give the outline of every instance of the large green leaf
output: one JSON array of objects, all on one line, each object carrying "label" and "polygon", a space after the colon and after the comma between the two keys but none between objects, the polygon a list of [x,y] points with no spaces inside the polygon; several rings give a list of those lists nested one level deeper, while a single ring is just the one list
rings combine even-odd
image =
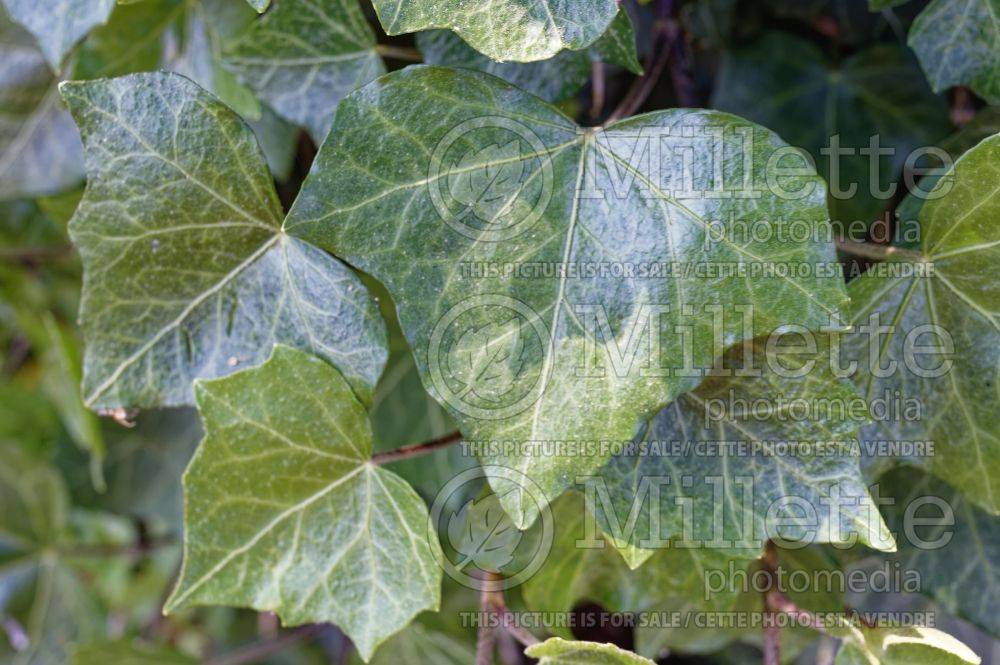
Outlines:
[{"label": "large green leaf", "polygon": [[605,32],[618,11],[618,3],[613,0],[493,0],[487,3],[471,4],[458,0],[375,0],[373,4],[383,26],[389,36],[435,28],[446,28],[455,32],[473,48],[494,60],[526,62],[548,59],[564,49],[579,50],[591,45]]},{"label": "large green leaf", "polygon": [[[1000,347],[1000,292],[993,268],[1000,256],[1000,227],[995,222],[1000,200],[993,181],[1000,152],[1000,135],[985,140],[957,161],[951,173],[942,178],[920,211],[922,260],[914,260],[896,255],[849,284],[857,332],[845,338],[845,357],[858,362],[853,378],[867,400],[881,399],[891,410],[862,432],[862,444],[931,442],[934,454],[920,454],[919,449],[906,461],[929,470],[963,492],[969,500],[994,513],[1000,512],[1000,469],[996,464],[1000,443],[996,414],[1000,401],[996,386]],[[887,331],[875,331],[875,326],[892,327]]]},{"label": "large green leaf", "polygon": [[345,266],[316,249],[281,232],[281,209],[268,168],[249,128],[233,112],[190,81],[178,75],[158,73],[63,85],[63,94],[82,131],[87,149],[89,178],[87,190],[69,229],[86,268],[80,315],[87,342],[84,366],[84,397],[90,407],[140,406],[147,407],[191,403],[194,378],[220,376],[265,359],[275,341],[307,349],[337,364],[366,403],[385,360],[384,327],[362,284]]},{"label": "large green leaf", "polygon": [[[837,324],[846,301],[841,279],[824,268],[823,275],[698,278],[697,269],[720,262],[742,270],[800,263],[832,267],[834,254],[829,243],[785,243],[775,236],[763,242],[733,242],[729,223],[772,224],[793,219],[820,234],[826,224],[825,191],[820,179],[807,170],[779,182],[801,198],[788,201],[765,186],[768,162],[783,145],[772,133],[724,113],[675,110],[640,116],[599,131],[584,131],[553,107],[492,77],[477,72],[413,66],[382,78],[342,101],[330,135],[285,225],[288,232],[332,251],[382,281],[391,293],[426,387],[456,417],[467,441],[552,442],[629,441],[638,423],[699,382],[701,372],[678,372],[686,353],[693,367],[707,369],[727,344],[796,323],[807,326]],[[716,147],[726,154],[724,187],[741,187],[744,175],[759,197],[715,196],[683,199],[681,153],[699,146],[682,132],[711,126],[728,130]],[[571,476],[599,470],[610,453],[535,455],[499,451],[482,454],[482,461],[507,467],[514,480],[528,474],[550,500],[571,484]],[[505,506],[522,529],[533,521],[538,510],[497,487]],[[675,325],[691,325],[705,332],[713,323],[713,309],[727,312],[723,328],[697,337],[686,352]],[[694,186],[708,190],[713,179],[712,152],[696,152]],[[650,272],[629,277],[568,272],[581,265],[583,270],[646,265]],[[665,159],[650,169],[643,161],[645,137],[653,136]],[[524,272],[507,277],[504,265],[565,268],[561,276]],[[651,325],[654,351],[638,343],[651,310],[667,312]],[[752,330],[745,330],[737,306],[754,306]],[[743,135],[753,135],[753,152],[742,155]],[[801,165],[803,156],[786,146],[784,155]],[[761,170],[742,174],[744,158]]]},{"label": "large green leaf", "polygon": [[979,95],[992,102],[1000,102],[1000,51],[996,48],[1000,37],[1000,3],[996,0],[933,0],[913,22],[907,42],[916,53],[932,87],[937,91],[956,85],[968,85]]},{"label": "large green leaf", "polygon": [[[715,108],[738,113],[777,132],[785,141],[809,151],[823,176],[830,179],[837,165],[839,182],[831,184],[830,205],[832,219],[846,225],[858,220],[868,223],[890,204],[906,159],[912,150],[933,144],[951,132],[946,102],[931,92],[909,53],[893,45],[879,45],[861,51],[835,66],[827,61],[820,47],[790,34],[771,32],[747,46],[728,52],[715,84],[712,103]],[[841,147],[853,152],[834,158],[821,152],[838,135]],[[871,157],[859,151],[869,149],[872,135],[878,135],[880,149],[891,149],[895,152]],[[879,168],[877,181],[870,175],[875,164]]]},{"label": "large green leaf", "polygon": [[[767,540],[802,539],[815,543],[862,543],[882,550],[895,547],[861,476],[858,431],[867,422],[866,411],[852,384],[836,379],[825,362],[830,353],[824,338],[803,353],[802,340],[795,335],[793,352],[762,340],[729,350],[722,363],[734,376],[710,377],[694,391],[684,394],[654,418],[631,453],[617,455],[599,475],[607,494],[603,496],[592,489],[590,498],[604,532],[634,568],[654,553],[641,542],[681,538],[746,556],[758,556]],[[660,479],[669,481],[658,490],[658,504],[648,483]],[[790,416],[792,405],[808,407],[807,416]],[[632,512],[641,506],[632,531],[627,530]],[[822,408],[818,396],[844,408]],[[686,500],[694,519],[680,508]]]},{"label": "large green leaf", "polygon": [[0,58],[4,62],[0,72],[0,194],[0,200],[57,193],[80,181],[83,176],[83,157],[79,137],[69,114],[59,106],[59,97],[55,78],[28,34],[10,21],[0,9]]},{"label": "large green leaf", "polygon": [[579,641],[569,641],[555,637],[542,643],[528,647],[525,652],[530,657],[539,659],[539,665],[654,665],[653,661],[647,659],[613,645]]},{"label": "large green leaf", "polygon": [[281,0],[224,55],[225,66],[248,85],[279,114],[290,121],[307,128],[317,143],[322,142],[329,130],[336,105],[343,96],[385,72],[385,68],[375,48],[375,37],[356,0]]},{"label": "large green leaf", "polygon": [[418,33],[416,40],[426,63],[475,69],[497,76],[533,94],[551,102],[558,102],[572,97],[590,80],[593,61],[598,60],[622,66],[639,75],[642,71],[636,55],[635,38],[630,18],[625,11],[621,10],[604,35],[587,50],[564,51],[549,59],[532,63],[498,62],[477,52],[454,33],[444,30],[429,31]]},{"label": "large green leaf", "polygon": [[115,0],[2,0],[11,17],[34,35],[40,48],[52,70],[58,72],[67,53],[93,28],[106,22],[115,4]]},{"label": "large green leaf", "polygon": [[[893,557],[906,570],[919,574],[921,592],[927,594],[951,613],[965,618],[995,635],[1000,635],[1000,573],[994,565],[1000,555],[1000,519],[974,505],[957,491],[930,475],[913,469],[898,469],[878,479],[880,495],[893,498],[895,503],[883,508],[889,527],[898,533],[907,533],[907,538],[899,538],[900,552]],[[940,524],[915,525],[914,517],[930,520],[941,518]],[[914,540],[906,530],[911,530],[920,540]]]},{"label": "large green leaf", "polygon": [[194,604],[228,604],[275,612],[289,625],[333,621],[350,636],[366,660],[378,644],[405,626],[420,611],[439,607],[441,571],[434,558],[441,556],[436,539],[427,538],[428,511],[419,496],[401,478],[370,463],[371,431],[365,410],[341,375],[321,359],[279,345],[264,365],[217,380],[198,382],[197,398],[207,435],[185,475],[185,559],[179,582],[167,606],[168,611]]}]

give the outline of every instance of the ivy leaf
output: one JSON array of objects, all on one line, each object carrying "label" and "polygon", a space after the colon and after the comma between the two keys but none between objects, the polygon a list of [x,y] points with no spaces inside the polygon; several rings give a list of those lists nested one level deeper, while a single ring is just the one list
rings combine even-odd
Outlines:
[{"label": "ivy leaf", "polygon": [[995,47],[1000,37],[1000,4],[995,0],[933,0],[915,20],[910,30],[908,42],[917,55],[934,91],[941,91],[956,85],[968,85],[977,94],[991,102],[1000,103],[1000,55]]},{"label": "ivy leaf", "polygon": [[570,641],[555,637],[542,643],[530,646],[525,650],[525,654],[530,657],[539,659],[539,665],[655,665],[652,661],[622,649],[614,645],[580,641]]},{"label": "ivy leaf", "polygon": [[0,200],[38,196],[57,193],[79,182],[83,176],[83,155],[79,137],[70,115],[60,107],[56,80],[28,34],[12,22],[0,10],[0,57],[5,65],[0,70],[0,107],[4,110],[0,118]]},{"label": "ivy leaf", "polygon": [[[894,504],[884,504],[883,511],[890,529],[900,533],[906,528],[913,529],[919,539],[936,546],[919,547],[920,542],[910,538],[900,538],[900,552],[892,558],[906,570],[916,571],[920,580],[920,591],[928,595],[950,613],[967,619],[994,635],[1000,635],[1000,573],[994,564],[1000,555],[1000,519],[974,505],[959,492],[929,474],[913,469],[897,469],[879,478],[879,493],[894,500]],[[918,505],[915,501],[934,501],[926,507],[914,511],[913,516],[943,516],[942,505],[949,507],[953,523],[944,530],[934,525],[918,528],[904,521],[907,508]]]},{"label": "ivy leaf", "polygon": [[[374,665],[426,665],[430,663],[437,665],[468,665],[475,662],[475,641],[463,640],[456,636],[414,622],[399,633],[387,640],[383,647],[377,651],[370,663]],[[348,663],[352,665],[361,660],[353,655]]]},{"label": "ivy leaf", "polygon": [[169,69],[190,78],[215,95],[248,121],[261,119],[262,107],[252,90],[243,84],[224,66],[223,53],[227,45],[233,42],[252,26],[257,17],[245,4],[231,0],[201,0],[188,5],[184,27],[184,39],[180,50],[169,64]]},{"label": "ivy leaf", "polygon": [[522,533],[514,526],[509,517],[503,510],[496,495],[492,493],[478,500],[472,499],[465,503],[457,513],[453,514],[448,523],[448,536],[450,544],[455,547],[462,558],[456,565],[459,570],[472,563],[481,570],[499,572],[513,560],[515,551],[522,538]]},{"label": "ivy leaf", "polygon": [[416,43],[427,64],[475,69],[501,78],[520,88],[551,102],[560,102],[573,97],[587,82],[591,74],[592,61],[588,51],[562,51],[551,58],[531,63],[498,62],[476,51],[455,34],[446,30],[430,30],[417,33]]},{"label": "ivy leaf", "polygon": [[835,665],[979,665],[982,659],[959,640],[939,630],[920,626],[903,628],[849,628],[848,635],[834,661]]},{"label": "ivy leaf", "polygon": [[551,58],[564,49],[578,50],[591,46],[606,30],[618,12],[618,3],[613,0],[599,0],[559,2],[554,0],[499,0],[483,5],[470,5],[459,0],[374,0],[374,6],[383,27],[389,36],[435,28],[446,28],[452,30],[477,51],[496,61],[529,62]]},{"label": "ivy leaf", "polygon": [[439,607],[441,576],[437,539],[427,539],[428,511],[419,496],[401,478],[370,463],[371,431],[366,412],[341,374],[319,359],[278,344],[265,364],[221,379],[197,382],[197,401],[207,433],[185,476],[185,557],[180,579],[165,609],[169,612],[191,605],[218,604],[244,606],[277,613],[287,625],[320,622],[334,622],[349,635],[366,661],[380,642],[404,627],[420,611]]},{"label": "ivy leaf", "polygon": [[[886,442],[933,442],[935,454],[906,460],[931,472],[963,492],[969,500],[994,514],[1000,513],[1000,474],[995,463],[1000,447],[996,415],[1000,402],[996,387],[996,374],[1000,356],[1000,291],[989,267],[1000,259],[1000,230],[994,221],[1000,198],[987,179],[1000,155],[1000,136],[993,136],[966,153],[939,182],[920,211],[922,239],[920,260],[895,256],[849,284],[857,333],[845,337],[845,355],[858,363],[853,379],[867,401],[902,395],[907,401],[862,431],[862,446]],[[890,326],[893,330],[876,333],[874,326]]]},{"label": "ivy leaf", "polygon": [[643,75],[643,68],[638,59],[636,48],[636,41],[632,21],[627,11],[623,8],[619,11],[606,31],[598,41],[594,43],[590,49],[592,59],[620,66],[637,75]]},{"label": "ivy leaf", "polygon": [[638,75],[643,71],[636,54],[635,37],[631,21],[627,12],[620,11],[604,35],[587,50],[563,51],[549,59],[530,63],[498,62],[477,52],[452,32],[444,30],[423,31],[417,34],[416,41],[426,63],[474,69],[497,76],[524,90],[551,102],[560,102],[573,97],[590,79],[594,59],[624,67]]},{"label": "ivy leaf", "polygon": [[[740,559],[720,549],[667,547],[659,549],[641,568],[630,570],[605,537],[595,536],[596,524],[581,495],[574,491],[560,496],[552,505],[554,532],[551,550],[538,572],[527,580],[523,588],[523,599],[532,611],[569,613],[583,601],[597,603],[610,612],[628,613],[650,610],[732,611],[738,598],[735,589],[725,588],[706,597],[706,591],[715,584],[706,578],[707,571],[745,571],[752,561]],[[567,626],[552,626],[553,632],[567,638],[573,636]],[[642,654],[656,653],[660,648],[643,649]]]},{"label": "ivy leaf", "polygon": [[487,324],[479,328],[470,328],[456,341],[454,354],[456,358],[455,369],[456,378],[466,385],[466,391],[475,392],[478,398],[499,403],[513,387],[517,376],[522,369],[524,344],[521,334],[523,322],[516,317],[504,322]]},{"label": "ivy leaf", "polygon": [[270,4],[271,0],[247,0],[251,7],[252,7],[259,13],[264,13],[268,8]]},{"label": "ivy leaf", "polygon": [[69,229],[82,257],[85,273],[80,315],[86,340],[83,387],[86,404],[92,408],[169,406],[191,403],[194,378],[221,376],[264,360],[275,341],[307,349],[337,364],[366,404],[385,359],[384,327],[361,282],[343,264],[281,231],[281,209],[270,174],[251,131],[233,112],[187,79],[173,74],[136,74],[112,80],[64,83],[63,95],[85,138],[89,175],[88,187]]},{"label": "ivy leaf", "polygon": [[[738,127],[754,136],[752,160],[762,168],[782,143],[770,132],[717,112],[672,110],[637,117],[596,132],[585,132],[553,107],[488,75],[433,67],[411,67],[385,77],[341,101],[332,131],[285,225],[289,233],[327,249],[379,279],[390,290],[427,390],[453,413],[468,441],[628,441],[638,422],[699,382],[696,376],[646,376],[634,354],[622,349],[632,332],[641,337],[649,306],[671,306],[658,333],[682,324],[709,325],[714,314],[683,303],[712,302],[733,314],[718,339],[699,336],[692,354],[694,365],[707,367],[730,341],[770,332],[791,322],[814,327],[838,321],[846,298],[841,280],[836,276],[778,277],[718,279],[674,278],[658,270],[668,260],[684,271],[703,263],[752,264],[831,263],[835,254],[829,243],[716,242],[708,220],[741,220],[768,225],[793,218],[820,232],[826,223],[825,191],[819,178],[808,174],[785,183],[807,195],[791,202],[764,187],[765,169],[745,176],[759,185],[760,198],[727,197],[677,200],[657,183],[679,179],[685,167],[668,159],[652,168],[636,166],[635,137],[655,135],[668,151],[695,147],[679,128],[713,126],[733,131],[719,148],[738,153],[743,143]],[[502,405],[477,399],[450,369],[456,340],[469,328],[507,323],[515,314],[523,318],[523,367]],[[506,226],[468,213],[465,205],[448,200],[447,177],[472,146],[506,145],[517,138],[524,173]],[[569,485],[570,476],[599,470],[608,455],[529,456],[516,454],[482,455],[482,460],[531,476],[550,500]],[[652,265],[648,278],[580,277],[462,273],[467,267],[508,265]],[[494,488],[520,529],[529,525],[538,513],[494,476]],[[678,367],[684,354],[672,335],[652,362]],[[733,308],[742,303],[755,305],[754,331],[745,331]],[[731,178],[741,178],[742,157],[725,161]],[[608,321],[602,332],[585,329],[587,316]],[[599,356],[597,369],[580,372],[590,352]],[[467,167],[486,172],[492,165],[480,162]],[[701,152],[697,162],[711,164],[711,153]],[[579,190],[598,190],[598,197],[574,194]],[[610,366],[619,351],[626,366]]]},{"label": "ivy leaf", "polygon": [[[907,156],[915,149],[934,144],[951,131],[946,102],[931,92],[909,53],[900,47],[884,44],[864,49],[835,66],[827,61],[822,51],[812,43],[786,33],[768,32],[751,44],[727,53],[714,88],[712,107],[740,114],[775,131],[791,144],[809,150],[824,178],[831,179],[831,160],[837,160],[839,183],[832,183],[829,202],[832,219],[844,226],[859,220],[870,222],[889,204]],[[869,149],[871,137],[878,134],[880,148],[895,151],[871,157],[859,151]],[[853,152],[834,157],[822,152],[836,135],[842,148]],[[871,171],[877,158],[878,180],[873,182]]]},{"label": "ivy leaf", "polygon": [[68,665],[194,665],[197,661],[173,650],[151,647],[127,641],[103,642],[74,648]]},{"label": "ivy leaf", "polygon": [[224,55],[224,66],[249,86],[280,115],[293,123],[306,127],[317,142],[322,142],[329,130],[336,105],[343,96],[385,72],[384,64],[376,51],[375,37],[356,0],[321,0],[315,3],[283,0],[255,23]]},{"label": "ivy leaf", "polygon": [[40,48],[52,70],[58,72],[67,53],[93,28],[106,22],[115,4],[115,0],[2,0],[10,16],[34,35]]},{"label": "ivy leaf", "polygon": [[[729,349],[719,366],[730,375],[709,377],[694,391],[681,396],[654,418],[633,450],[615,457],[599,475],[608,490],[604,498],[599,493],[604,484],[592,490],[589,498],[602,529],[633,568],[643,563],[655,550],[641,546],[644,540],[694,539],[713,548],[756,557],[768,539],[777,540],[786,535],[824,543],[860,543],[889,552],[896,547],[862,478],[857,433],[867,421],[866,410],[852,385],[836,379],[822,360],[830,355],[824,340],[804,352],[800,339],[793,342],[794,355],[762,340]],[[845,407],[842,411],[811,409],[807,418],[790,418],[787,404],[812,404],[811,397],[821,395]],[[650,490],[649,478],[670,481],[658,490],[659,504]],[[629,523],[635,499],[645,499],[634,523]],[[694,525],[679,507],[686,500],[692,507]],[[853,402],[861,409],[860,417],[846,407]],[[743,406],[765,404],[766,410]],[[649,512],[658,510],[657,521]],[[711,482],[722,478],[723,486]],[[780,516],[782,529],[775,527]]]},{"label": "ivy leaf", "polygon": [[3,508],[3,519],[0,525],[0,545],[4,550],[29,554],[57,541],[67,524],[68,498],[62,479],[50,468],[33,461],[11,444],[0,445],[4,463],[0,467],[0,504]]},{"label": "ivy leaf", "polygon": [[498,144],[488,145],[480,150],[472,148],[458,161],[448,178],[450,195],[466,209],[458,213],[459,218],[471,214],[501,226],[509,224],[513,206],[516,202],[520,181],[524,172],[524,162],[520,160],[520,143],[516,138],[502,146]]},{"label": "ivy leaf", "polygon": [[0,570],[0,613],[19,624],[28,639],[24,649],[15,656],[15,665],[47,665],[64,661],[66,644],[76,639],[84,640],[94,637],[100,629],[102,618],[89,595],[71,570],[66,566],[57,553],[69,525],[69,497],[62,478],[54,469],[30,458],[13,445],[0,445],[0,550],[3,554]]},{"label": "ivy leaf", "polygon": [[118,4],[107,23],[94,30],[80,46],[73,70],[73,77],[77,79],[89,79],[117,76],[135,72],[155,70],[162,65],[164,47],[163,40],[165,34],[182,20],[187,4],[181,0],[144,0],[133,4]]}]

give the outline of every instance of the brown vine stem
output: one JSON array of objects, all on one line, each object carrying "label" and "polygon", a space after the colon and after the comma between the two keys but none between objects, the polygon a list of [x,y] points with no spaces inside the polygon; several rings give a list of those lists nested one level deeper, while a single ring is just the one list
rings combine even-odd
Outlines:
[{"label": "brown vine stem", "polygon": [[599,60],[595,60],[592,64],[591,89],[591,106],[589,112],[590,117],[593,122],[597,121],[604,109],[606,84],[605,73],[605,66],[603,62]]},{"label": "brown vine stem", "polygon": [[481,624],[478,630],[476,652],[476,665],[492,665],[494,661],[494,654],[497,634],[496,627],[492,619],[496,609],[497,601],[495,597],[497,592],[493,590],[501,578],[495,573],[485,572],[483,588],[480,593]]},{"label": "brown vine stem", "polygon": [[770,574],[770,582],[762,597],[764,613],[764,631],[762,647],[764,665],[781,665],[780,644],[780,629],[777,619],[778,607],[775,601],[778,590],[775,586],[776,572],[779,564],[777,549],[773,541],[769,540],[766,545],[765,553],[762,559],[763,568]]},{"label": "brown vine stem", "polygon": [[205,661],[205,665],[251,665],[292,646],[300,642],[311,638],[319,634],[324,626],[317,624],[312,624],[292,630],[272,640],[263,641],[240,649],[229,654],[225,654]]},{"label": "brown vine stem", "polygon": [[424,62],[423,54],[418,50],[411,47],[399,46],[384,44],[378,44],[375,48],[376,52],[383,57],[410,62]]},{"label": "brown vine stem", "polygon": [[[506,632],[524,647],[533,646],[541,641],[534,635],[517,624],[516,618],[507,606],[503,591],[498,585],[486,585],[482,593],[482,600],[484,607],[490,607],[489,611],[498,613],[501,617],[500,624]],[[489,581],[499,582],[502,578],[491,573],[487,573]]]},{"label": "brown vine stem", "polygon": [[397,449],[382,452],[374,454],[371,459],[372,463],[379,465],[432,452],[440,448],[448,446],[461,440],[462,438],[461,432],[455,431],[433,440],[425,442],[402,447]]},{"label": "brown vine stem", "polygon": [[838,237],[835,241],[837,249],[853,256],[880,261],[896,256],[917,262],[923,262],[928,259],[920,252],[891,246],[865,242],[859,242]]}]

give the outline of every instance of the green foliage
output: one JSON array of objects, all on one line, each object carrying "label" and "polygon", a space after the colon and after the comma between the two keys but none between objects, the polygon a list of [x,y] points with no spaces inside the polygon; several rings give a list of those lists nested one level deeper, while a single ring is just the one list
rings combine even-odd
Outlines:
[{"label": "green foliage", "polygon": [[1000,651],[1000,429],[1000,328],[998,164],[1000,160],[1000,7],[995,0],[763,0],[33,0],[0,1],[0,665],[438,664],[648,665],[693,656],[700,662],[977,665]]}]

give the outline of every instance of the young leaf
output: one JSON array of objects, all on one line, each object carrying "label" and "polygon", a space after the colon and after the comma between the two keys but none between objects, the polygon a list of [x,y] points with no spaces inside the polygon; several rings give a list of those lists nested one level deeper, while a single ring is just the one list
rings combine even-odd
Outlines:
[{"label": "young leaf", "polygon": [[0,142],[0,200],[56,194],[83,179],[83,153],[78,133],[69,114],[60,107],[56,80],[29,35],[0,12],[0,58],[4,62],[0,72]]},{"label": "young leaf", "polygon": [[2,0],[11,17],[34,35],[40,48],[52,70],[56,72],[60,71],[64,57],[91,29],[106,22],[115,4],[115,0]]},{"label": "young leaf", "polygon": [[[822,360],[830,355],[825,343],[814,345],[810,356],[795,339],[795,355],[784,353],[777,357],[762,339],[743,347],[733,347],[719,364],[736,375],[710,377],[694,391],[681,396],[654,418],[632,452],[616,456],[600,474],[609,496],[593,505],[605,535],[619,548],[629,565],[635,568],[654,553],[640,544],[649,539],[693,538],[715,548],[756,556],[768,541],[790,534],[820,543],[862,543],[876,549],[894,550],[894,543],[861,476],[857,434],[868,418],[853,416],[845,408],[853,402],[863,405],[852,385],[836,379]],[[846,407],[828,412],[819,408],[805,418],[790,417],[787,404],[808,404],[815,395]],[[635,499],[650,491],[649,479],[669,480],[659,491],[659,504],[648,493],[631,531],[626,530]],[[694,520],[679,508],[684,500],[691,502]],[[767,411],[746,405],[766,404]],[[782,527],[778,529],[774,520],[781,514]],[[649,533],[655,523],[661,532]],[[788,374],[806,372],[796,379]],[[655,522],[649,512],[659,511]],[[591,504],[602,497],[591,495]],[[752,368],[758,376],[745,375]],[[736,442],[744,448],[729,447]]]},{"label": "young leaf", "polygon": [[[426,386],[454,415],[468,441],[627,441],[633,437],[636,423],[700,381],[675,370],[691,358],[695,367],[707,367],[729,342],[770,332],[791,322],[811,327],[837,323],[846,300],[842,280],[833,273],[791,279],[778,273],[749,281],[739,276],[709,280],[694,276],[694,265],[717,262],[738,266],[834,263],[830,243],[732,242],[734,220],[768,226],[793,219],[820,234],[826,222],[824,186],[817,176],[801,174],[782,183],[800,194],[792,201],[766,186],[768,162],[783,145],[773,133],[717,112],[672,110],[640,116],[596,132],[582,130],[553,107],[488,75],[433,67],[411,67],[385,77],[341,101],[331,134],[285,224],[288,232],[334,252],[382,281],[391,292]],[[459,162],[471,151],[506,145],[518,141],[517,163],[525,164],[515,191],[489,208],[498,219],[478,217],[473,206],[453,200],[448,179],[468,171],[500,177],[508,160]],[[458,339],[469,329],[506,324],[516,317],[521,335],[503,337],[502,356],[513,359],[502,382],[490,375],[503,394],[464,381],[454,370],[463,366]],[[599,470],[607,455],[534,456],[502,453],[481,458],[531,476],[551,500],[569,485],[570,477]],[[725,186],[752,181],[753,195],[682,198],[685,168],[678,154],[695,149],[701,187],[711,189],[713,150],[725,152]],[[680,325],[712,326],[712,308],[693,304],[713,303],[728,313],[724,331],[697,337],[689,354],[673,331]],[[493,272],[463,274],[468,267],[508,265],[566,267],[561,277]],[[572,275],[573,266],[653,266],[647,276]],[[533,522],[538,510],[494,486],[521,529]],[[642,336],[647,323],[661,345],[652,357],[624,347]],[[643,139],[652,136],[674,158],[648,166]],[[683,137],[709,125],[726,132],[716,145]],[[753,329],[748,331],[734,309],[742,304],[754,307]],[[752,136],[752,150],[743,155],[744,136]],[[644,364],[669,368],[661,372],[639,369]],[[647,317],[654,310],[664,315],[651,323]],[[784,147],[788,156],[801,160],[799,152]],[[598,355],[597,368],[588,365],[590,354]],[[758,170],[744,173],[744,161]]]},{"label": "young leaf", "polygon": [[317,143],[321,143],[328,132],[336,105],[343,96],[385,72],[385,68],[375,48],[375,37],[356,0],[326,0],[301,2],[294,0],[281,0],[224,54],[224,65],[249,86],[280,115],[292,122],[307,128]]},{"label": "young leaf", "polygon": [[849,285],[858,333],[845,337],[845,356],[857,361],[858,370],[852,377],[867,400],[889,398],[898,393],[920,410],[918,414],[904,404],[862,431],[862,444],[873,441],[933,441],[935,454],[912,459],[912,463],[929,470],[963,492],[969,500],[995,514],[1000,512],[1000,469],[996,464],[1000,443],[996,414],[1000,401],[995,384],[1000,353],[1000,292],[991,268],[1000,258],[1000,227],[995,222],[1000,200],[991,178],[1000,155],[1000,136],[993,136],[966,153],[940,181],[920,211],[922,260],[915,261],[896,255]]},{"label": "young leaf", "polygon": [[614,645],[580,641],[569,641],[555,637],[542,643],[531,646],[524,651],[530,657],[539,659],[539,665],[655,665],[652,661],[622,649]]},{"label": "young leaf", "polygon": [[579,50],[591,45],[604,33],[619,11],[616,0],[502,0],[480,5],[472,5],[459,0],[374,0],[374,7],[387,34],[393,35],[435,28],[446,28],[455,32],[473,48],[494,60],[526,62],[548,59],[564,49]]},{"label": "young leaf", "polygon": [[835,659],[835,665],[979,665],[981,658],[959,640],[939,630],[920,626],[909,628],[851,628]]},{"label": "young leaf", "polygon": [[343,264],[281,231],[281,209],[268,169],[252,132],[232,111],[187,79],[173,74],[157,73],[62,85],[63,95],[84,135],[89,173],[88,188],[69,229],[82,257],[86,274],[80,313],[87,344],[84,365],[84,398],[91,408],[126,406],[151,407],[191,403],[194,378],[221,376],[264,360],[275,341],[307,349],[337,364],[364,402],[369,402],[386,355],[383,324],[360,281]]},{"label": "young leaf", "polygon": [[238,605],[277,613],[287,625],[333,621],[348,634],[366,661],[380,642],[405,626],[420,611],[439,607],[441,576],[437,539],[427,538],[428,513],[422,500],[400,477],[370,464],[371,432],[366,411],[339,372],[319,359],[279,345],[265,364],[224,378],[197,383],[197,404],[205,423],[206,437],[185,475],[185,553],[183,570],[166,611],[196,604]]},{"label": "young leaf", "polygon": [[1000,53],[996,48],[1000,35],[1000,4],[995,0],[933,0],[915,20],[909,33],[908,42],[917,55],[934,91],[941,91],[956,85],[966,85],[989,102],[1000,103]]}]

